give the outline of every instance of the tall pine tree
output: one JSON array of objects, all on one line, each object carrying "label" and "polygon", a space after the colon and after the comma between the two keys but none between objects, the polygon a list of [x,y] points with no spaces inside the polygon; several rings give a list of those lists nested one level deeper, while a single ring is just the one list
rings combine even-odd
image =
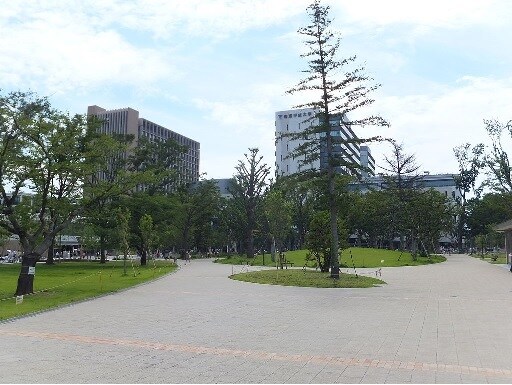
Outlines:
[{"label": "tall pine tree", "polygon": [[[312,91],[318,93],[318,99],[295,106],[295,108],[312,108],[316,113],[301,126],[308,126],[303,131],[287,133],[281,136],[291,141],[296,140],[301,142],[289,156],[299,159],[299,164],[309,166],[308,174],[312,177],[326,180],[330,219],[330,228],[332,240],[330,262],[332,278],[339,278],[339,242],[337,224],[338,208],[336,204],[335,183],[336,174],[340,172],[354,173],[359,165],[348,158],[342,149],[351,143],[359,143],[380,139],[376,138],[365,139],[349,138],[334,134],[340,130],[334,124],[348,127],[363,126],[388,126],[388,122],[381,117],[372,115],[360,118],[353,118],[351,112],[372,104],[374,100],[369,97],[370,93],[376,90],[380,85],[366,85],[373,79],[364,73],[364,68],[359,66],[354,69],[347,68],[356,61],[356,56],[338,59],[341,38],[330,30],[329,8],[317,0],[306,8],[310,19],[310,24],[299,29],[298,33],[305,37],[304,44],[309,50],[300,56],[308,59],[308,68],[303,71],[307,76],[286,93],[292,94],[305,92],[309,95]],[[316,164],[321,166],[316,169],[310,167]]]}]

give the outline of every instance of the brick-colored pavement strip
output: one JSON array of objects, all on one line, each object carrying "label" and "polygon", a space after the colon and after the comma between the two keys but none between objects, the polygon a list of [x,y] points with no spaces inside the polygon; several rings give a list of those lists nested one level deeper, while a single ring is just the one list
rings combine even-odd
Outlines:
[{"label": "brick-colored pavement strip", "polygon": [[512,334],[507,331],[512,314],[512,274],[505,269],[462,255],[452,255],[446,263],[427,266],[382,269],[382,277],[388,285],[367,289],[318,289],[249,284],[228,279],[232,266],[214,264],[207,260],[195,260],[163,279],[116,294],[0,324],[0,383],[351,383],[512,383]]}]

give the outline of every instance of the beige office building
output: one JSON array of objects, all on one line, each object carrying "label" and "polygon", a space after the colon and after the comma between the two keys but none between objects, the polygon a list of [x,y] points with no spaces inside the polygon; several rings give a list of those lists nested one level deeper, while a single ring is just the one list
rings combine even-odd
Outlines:
[{"label": "beige office building", "polygon": [[135,146],[141,137],[145,137],[152,141],[173,139],[178,143],[187,147],[187,152],[183,154],[177,167],[180,175],[180,182],[188,183],[199,181],[200,143],[175,132],[167,128],[140,117],[138,111],[129,107],[121,109],[107,110],[96,105],[88,107],[87,112],[88,116],[96,116],[103,121],[100,129],[102,133],[111,134],[133,135],[135,139]]}]

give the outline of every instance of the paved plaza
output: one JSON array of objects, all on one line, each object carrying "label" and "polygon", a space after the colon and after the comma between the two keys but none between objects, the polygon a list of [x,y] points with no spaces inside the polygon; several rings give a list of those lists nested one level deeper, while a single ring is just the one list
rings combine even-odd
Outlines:
[{"label": "paved plaza", "polygon": [[[451,255],[445,263],[425,266],[382,269],[382,278],[388,284],[370,289],[318,289],[251,284],[230,280],[228,276],[242,267],[215,264],[210,260],[195,260],[182,266],[178,271],[154,282],[111,295],[0,324],[0,380],[4,383],[512,383],[512,274],[505,268],[463,255]],[[370,275],[374,269],[359,270]]]}]

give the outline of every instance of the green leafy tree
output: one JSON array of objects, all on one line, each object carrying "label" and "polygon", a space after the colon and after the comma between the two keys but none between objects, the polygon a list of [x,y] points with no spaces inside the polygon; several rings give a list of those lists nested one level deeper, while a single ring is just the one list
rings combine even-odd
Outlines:
[{"label": "green leafy tree", "polygon": [[[130,212],[129,220],[130,246],[136,250],[141,257],[140,264],[146,266],[149,249],[154,246],[160,244],[162,236],[167,235],[169,226],[172,219],[172,210],[174,205],[172,196],[159,194],[153,195],[149,195],[144,192],[139,192],[124,197],[119,203],[120,208],[127,207]],[[147,242],[148,238],[144,226],[140,227],[142,223],[147,224],[150,220],[147,218],[151,218],[151,225],[153,229],[153,233],[151,237],[151,246]]]},{"label": "green leafy tree", "polygon": [[412,252],[414,258],[417,254],[418,244],[420,249],[424,254],[428,255],[436,250],[439,238],[450,231],[453,225],[453,214],[452,205],[447,197],[443,194],[433,189],[427,190],[416,193],[410,203],[410,211],[414,213],[409,219],[409,227],[411,230]]},{"label": "green leafy tree", "polygon": [[[322,272],[328,272],[331,266],[332,250],[331,252],[332,243],[332,236],[329,225],[330,221],[330,215],[328,211],[319,211],[314,213],[309,228],[306,238],[306,246],[316,261],[319,267]],[[348,233],[344,224],[344,220],[338,219],[337,228],[337,237],[340,241],[338,244],[339,250],[348,247]]]},{"label": "green leafy tree", "polygon": [[390,210],[392,216],[391,221],[393,228],[390,234],[392,238],[399,235],[400,241],[400,249],[403,250],[405,245],[405,234],[408,229],[408,221],[413,214],[410,209],[411,207],[410,203],[417,195],[422,186],[422,181],[423,177],[417,173],[419,168],[414,155],[405,153],[401,144],[398,144],[394,141],[390,141],[393,147],[391,156],[385,156],[385,166],[381,168],[385,171],[383,189],[389,196],[388,201],[391,205]]},{"label": "green leafy tree", "polygon": [[95,228],[86,222],[82,222],[81,225],[80,230],[76,232],[80,237],[80,242],[83,252],[87,254],[94,253],[94,255],[100,246],[100,240],[98,236]]},{"label": "green leafy tree", "polygon": [[218,203],[218,209],[212,218],[212,234],[211,236],[212,244],[216,252],[228,252],[228,245],[232,243],[234,238],[232,235],[233,229],[228,226],[232,217],[228,210],[228,205],[231,199],[224,197],[220,196]]},{"label": "green leafy tree", "polygon": [[394,205],[392,201],[393,197],[385,191],[377,190],[373,190],[360,195],[359,198],[355,198],[350,208],[349,221],[349,227],[352,233],[357,234],[359,239],[366,240],[368,245],[372,247],[381,248],[385,246],[389,239],[391,239],[394,230],[393,222],[394,216],[393,209]]},{"label": "green leafy tree", "polygon": [[453,150],[458,163],[459,173],[454,177],[456,186],[461,195],[456,199],[457,209],[457,226],[456,230],[457,238],[457,244],[459,252],[463,253],[463,241],[466,230],[467,206],[468,194],[475,189],[476,180],[483,165],[482,156],[484,149],[483,145],[474,146],[471,150],[471,146],[468,142],[464,144],[456,147]]},{"label": "green leafy tree", "polygon": [[129,164],[130,169],[140,172],[145,172],[151,175],[151,178],[138,186],[139,191],[144,191],[149,195],[154,195],[158,193],[165,194],[176,190],[181,179],[185,177],[179,173],[181,158],[187,151],[187,147],[179,144],[174,139],[149,141],[146,137],[141,137],[129,157]]},{"label": "green leafy tree", "polygon": [[[126,162],[126,168],[144,177],[133,191],[118,202],[110,202],[120,207],[126,206],[130,208],[130,243],[138,252],[141,257],[141,264],[146,265],[148,249],[145,236],[140,226],[141,222],[145,216],[151,216],[153,226],[155,233],[152,246],[164,249],[172,247],[170,242],[176,234],[175,223],[176,215],[175,211],[177,203],[176,193],[184,184],[185,176],[179,173],[182,156],[186,151],[186,147],[180,145],[172,139],[151,141],[143,137],[138,142],[136,147],[132,147]],[[116,221],[111,221],[115,228]]]},{"label": "green leafy tree", "polygon": [[503,133],[507,132],[512,139],[512,120],[508,121],[505,125],[497,120],[484,120],[485,128],[491,140],[491,146],[490,151],[484,158],[484,163],[487,168],[487,179],[483,187],[489,187],[492,191],[509,194],[512,194],[512,168],[510,164],[509,158],[507,153],[503,147],[502,140]]},{"label": "green leafy tree", "polygon": [[478,251],[479,250],[480,252],[480,254],[483,258],[485,248],[486,246],[486,235],[484,234],[480,234],[475,237],[475,245]]},{"label": "green leafy tree", "polygon": [[144,214],[140,219],[139,224],[141,243],[141,265],[143,266],[147,264],[147,260],[151,253],[151,250],[155,242],[157,237],[154,231],[153,218],[148,214]]},{"label": "green leafy tree", "polygon": [[296,246],[301,249],[305,242],[306,235],[313,211],[312,202],[312,198],[308,187],[299,183],[290,183],[285,186],[286,196],[292,204],[292,219],[293,225],[296,230]]},{"label": "green leafy tree", "polygon": [[237,251],[239,250],[238,245],[243,244],[245,235],[246,220],[245,219],[245,211],[243,205],[243,200],[239,199],[234,199],[225,199],[219,213],[219,227],[221,230],[223,244],[226,248],[226,252],[232,252],[235,245]]},{"label": "green leafy tree", "polygon": [[[0,196],[2,200],[2,209],[0,213],[0,226],[10,233],[18,236],[23,252],[21,270],[16,291],[17,295],[33,293],[34,268],[36,263],[51,245],[56,235],[91,207],[97,205],[99,201],[115,197],[135,186],[133,176],[126,172],[119,173],[114,183],[99,178],[100,174],[108,169],[113,156],[124,150],[123,146],[112,138],[97,132],[98,122],[81,115],[72,116],[53,109],[46,98],[40,98],[30,93],[14,92],[0,98]],[[27,190],[31,194],[23,194]]]},{"label": "green leafy tree", "polygon": [[336,203],[335,174],[341,171],[357,173],[359,166],[346,158],[340,148],[352,142],[358,143],[370,140],[377,140],[377,138],[363,140],[355,139],[346,139],[340,135],[335,135],[336,125],[344,125],[349,127],[362,126],[387,126],[387,122],[379,116],[373,116],[351,119],[350,114],[371,104],[370,94],[377,89],[379,85],[367,85],[372,79],[364,73],[364,67],[347,68],[356,60],[355,56],[339,59],[340,38],[335,35],[330,28],[329,7],[323,5],[317,0],[307,8],[311,24],[299,29],[298,33],[305,37],[304,44],[309,51],[300,56],[308,58],[308,67],[304,72],[308,75],[287,92],[291,94],[300,93],[317,93],[318,99],[295,106],[299,108],[313,108],[316,112],[315,116],[307,122],[309,126],[300,132],[283,134],[283,138],[302,141],[300,145],[292,152],[291,156],[298,159],[301,165],[307,165],[309,170],[318,161],[322,167],[310,173],[311,177],[326,175],[328,183],[327,197],[330,216],[331,246],[331,275],[335,278],[339,277],[339,268],[338,251],[339,241],[337,228],[338,208]]},{"label": "green leafy tree", "polygon": [[489,193],[480,197],[476,197],[468,200],[467,205],[467,219],[468,235],[473,240],[480,235],[487,235],[492,227],[497,224],[503,222],[512,218],[512,194]]},{"label": "green leafy tree", "polygon": [[[117,212],[120,206],[119,198],[107,196],[103,199],[99,199],[96,204],[87,208],[84,212],[82,221],[86,227],[90,227],[94,234],[98,237],[100,257],[100,263],[106,263],[106,255],[107,249],[117,248],[117,229],[118,223]],[[99,183],[115,183],[121,174],[126,173],[129,166],[128,159],[125,152],[131,148],[133,144],[134,137],[130,135],[112,134],[112,139],[118,142],[120,147],[125,151],[120,151],[114,154],[110,157],[108,166],[101,174],[101,179],[98,180]],[[153,181],[153,176],[148,172],[132,172],[135,184]],[[131,193],[131,191],[127,191],[125,195]]]},{"label": "green leafy tree", "polygon": [[175,242],[179,248],[180,258],[185,259],[187,253],[192,246],[192,241],[193,237],[195,220],[194,216],[196,211],[192,197],[189,190],[183,185],[175,195],[173,211],[174,220],[173,225],[175,229]]},{"label": "green leafy tree", "polygon": [[[10,235],[8,231],[1,227],[0,228],[0,247],[3,251],[3,249],[8,240]],[[0,254],[0,257],[2,257],[5,255]],[[0,205],[0,210],[1,208],[1,203]]]},{"label": "green leafy tree", "polygon": [[264,201],[264,209],[266,220],[267,221],[272,244],[271,251],[271,256],[273,263],[275,260],[276,245],[280,251],[283,250],[283,241],[290,232],[292,221],[292,204],[284,196],[283,192],[276,188],[272,188],[266,195]]},{"label": "green leafy tree", "polygon": [[193,248],[208,252],[212,246],[213,240],[213,229],[220,207],[220,193],[214,181],[204,180],[193,186],[188,187],[182,186],[175,195],[175,205],[173,211],[176,243],[180,249],[181,258],[184,258],[187,251]]},{"label": "green leafy tree", "polygon": [[85,213],[85,226],[92,231],[98,240],[98,246],[100,257],[100,263],[106,263],[106,255],[108,249],[116,248],[117,244],[117,229],[118,223],[116,211],[119,207],[117,200],[108,199],[106,200],[99,201],[97,205],[88,209]]},{"label": "green leafy tree", "polygon": [[256,148],[249,148],[249,154],[244,154],[245,162],[241,160],[235,168],[237,173],[234,176],[234,180],[229,189],[233,200],[238,208],[239,215],[243,216],[244,224],[244,244],[246,253],[249,258],[254,258],[254,232],[257,228],[257,211],[261,205],[264,191],[267,185],[266,179],[270,173],[270,169],[263,161],[263,157],[258,155],[259,150]]},{"label": "green leafy tree", "polygon": [[194,208],[195,206],[193,231],[194,239],[194,246],[199,250],[210,252],[215,243],[215,227],[217,226],[218,216],[221,206],[221,197],[220,192],[215,182],[211,180],[204,180],[199,183],[191,192]]},{"label": "green leafy tree", "polygon": [[294,249],[302,249],[305,243],[306,235],[314,210],[315,210],[317,197],[314,189],[315,181],[307,178],[303,178],[300,174],[296,174],[288,176],[278,176],[275,183],[274,187],[283,193],[285,199],[291,204],[291,214],[292,220],[290,241]]}]

